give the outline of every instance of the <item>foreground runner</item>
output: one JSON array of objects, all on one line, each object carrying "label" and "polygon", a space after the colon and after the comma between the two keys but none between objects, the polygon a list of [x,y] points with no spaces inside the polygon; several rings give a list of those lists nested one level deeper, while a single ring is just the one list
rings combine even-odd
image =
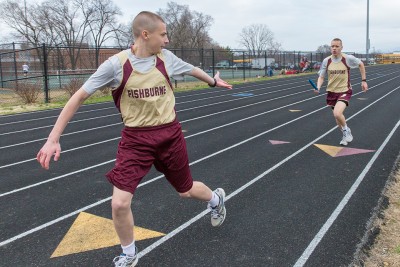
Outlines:
[{"label": "foreground runner", "polygon": [[66,126],[81,104],[92,94],[97,90],[108,86],[113,88],[112,94],[116,105],[120,112],[125,125],[119,145],[115,166],[106,176],[113,185],[112,208],[112,215],[115,228],[120,240],[123,253],[114,259],[115,266],[135,266],[138,260],[138,250],[135,245],[133,233],[134,222],[131,207],[131,203],[134,192],[141,180],[148,172],[153,164],[158,171],[162,172],[181,197],[192,198],[208,202],[208,206],[211,210],[211,226],[220,226],[225,219],[226,211],[224,203],[225,193],[221,187],[212,192],[204,183],[192,180],[184,137],[179,123],[176,118],[175,107],[175,99],[172,86],[169,77],[176,75],[191,75],[213,87],[217,86],[232,89],[231,85],[219,78],[219,72],[213,78],[200,69],[179,59],[170,51],[163,49],[169,42],[167,35],[166,26],[162,18],[156,14],[145,11],[138,14],[133,21],[133,32],[135,39],[135,43],[132,47],[117,54],[105,61],[80,89],[69,100],[60,115],[45,144],[37,155],[37,159],[43,168],[48,169],[50,161],[53,156],[55,161],[60,157],[61,148],[59,142],[60,137]]},{"label": "foreground runner", "polygon": [[318,94],[324,81],[324,77],[328,74],[327,96],[326,100],[328,105],[332,107],[334,117],[338,126],[342,131],[343,135],[339,145],[347,146],[353,139],[350,128],[346,125],[346,120],[343,114],[345,109],[349,104],[352,93],[352,89],[350,81],[350,68],[354,68],[358,67],[360,71],[362,79],[361,88],[365,92],[369,89],[366,80],[366,73],[364,64],[361,60],[351,55],[347,55],[341,52],[343,47],[341,39],[336,38],[331,41],[331,51],[332,55],[324,59],[321,65],[317,86],[318,90],[313,90]]}]

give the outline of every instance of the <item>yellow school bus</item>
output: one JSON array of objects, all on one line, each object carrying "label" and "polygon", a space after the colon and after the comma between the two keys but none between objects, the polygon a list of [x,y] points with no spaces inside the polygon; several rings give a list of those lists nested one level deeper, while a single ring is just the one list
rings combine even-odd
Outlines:
[{"label": "yellow school bus", "polygon": [[394,54],[382,54],[376,55],[376,62],[379,64],[389,64],[400,63],[400,54],[396,54],[392,53]]}]

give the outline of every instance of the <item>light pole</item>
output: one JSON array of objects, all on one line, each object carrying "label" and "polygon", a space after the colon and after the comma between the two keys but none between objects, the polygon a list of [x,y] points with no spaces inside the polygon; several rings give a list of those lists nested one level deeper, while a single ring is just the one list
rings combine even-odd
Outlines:
[{"label": "light pole", "polygon": [[366,62],[367,66],[369,62],[369,50],[370,46],[369,33],[369,0],[367,0],[367,19],[366,36]]}]

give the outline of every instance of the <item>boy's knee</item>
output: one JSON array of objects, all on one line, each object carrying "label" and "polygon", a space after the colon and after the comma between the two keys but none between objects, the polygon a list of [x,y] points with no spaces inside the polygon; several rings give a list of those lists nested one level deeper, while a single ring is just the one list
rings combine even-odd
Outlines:
[{"label": "boy's knee", "polygon": [[113,199],[111,203],[112,209],[114,211],[121,211],[125,210],[130,209],[130,201],[125,201],[122,199]]}]

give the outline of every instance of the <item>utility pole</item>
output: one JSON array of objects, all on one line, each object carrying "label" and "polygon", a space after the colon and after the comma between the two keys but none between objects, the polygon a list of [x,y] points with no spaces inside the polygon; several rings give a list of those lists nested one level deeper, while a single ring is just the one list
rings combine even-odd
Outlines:
[{"label": "utility pole", "polygon": [[367,17],[366,34],[366,62],[367,66],[369,62],[369,50],[370,46],[369,31],[369,0],[367,0]]}]

